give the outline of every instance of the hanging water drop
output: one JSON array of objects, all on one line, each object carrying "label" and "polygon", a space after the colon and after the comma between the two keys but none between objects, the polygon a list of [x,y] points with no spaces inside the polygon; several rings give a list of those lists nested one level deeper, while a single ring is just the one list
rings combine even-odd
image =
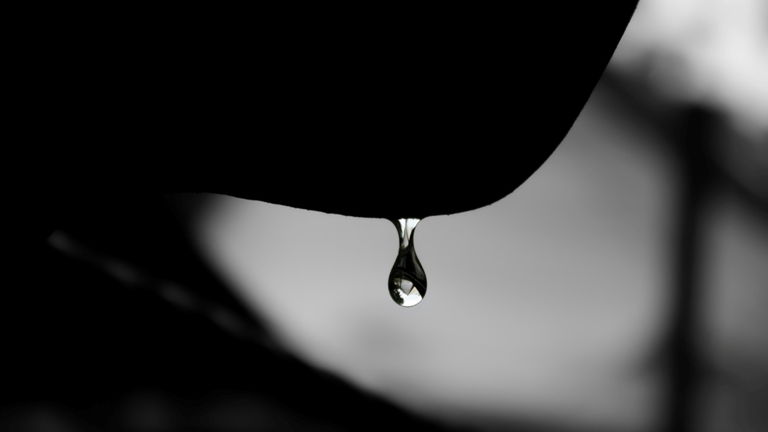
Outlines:
[{"label": "hanging water drop", "polygon": [[408,307],[413,306],[421,302],[426,293],[427,283],[426,275],[415,251],[413,239],[413,232],[420,219],[412,218],[401,218],[403,219],[392,220],[398,232],[400,243],[398,254],[389,276],[388,286],[391,297],[398,305]]}]

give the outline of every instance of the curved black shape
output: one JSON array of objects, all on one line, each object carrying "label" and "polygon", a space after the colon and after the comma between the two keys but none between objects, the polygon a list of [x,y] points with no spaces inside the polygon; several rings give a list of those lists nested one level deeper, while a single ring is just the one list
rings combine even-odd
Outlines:
[{"label": "curved black shape", "polygon": [[353,9],[262,9],[253,13],[252,27],[190,24],[190,28],[165,31],[167,22],[152,28],[105,29],[76,36],[42,41],[38,56],[46,63],[32,73],[40,98],[31,98],[29,109],[36,116],[30,136],[64,144],[33,155],[38,171],[61,191],[97,191],[102,186],[127,190],[208,191],[345,215],[395,218],[450,214],[485,206],[512,192],[546,160],[568,131],[608,62],[636,6],[636,0],[604,2],[559,2],[555,5],[439,6],[424,10],[364,6]]}]

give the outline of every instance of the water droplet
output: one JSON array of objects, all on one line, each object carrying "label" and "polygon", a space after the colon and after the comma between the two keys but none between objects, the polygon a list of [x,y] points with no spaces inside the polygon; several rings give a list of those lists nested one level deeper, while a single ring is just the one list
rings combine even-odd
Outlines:
[{"label": "water droplet", "polygon": [[426,293],[427,279],[423,268],[416,254],[413,239],[413,232],[420,219],[412,218],[404,218],[396,220],[392,220],[398,232],[400,243],[399,252],[389,276],[389,292],[394,301],[399,305],[407,307],[413,306],[421,302]]}]

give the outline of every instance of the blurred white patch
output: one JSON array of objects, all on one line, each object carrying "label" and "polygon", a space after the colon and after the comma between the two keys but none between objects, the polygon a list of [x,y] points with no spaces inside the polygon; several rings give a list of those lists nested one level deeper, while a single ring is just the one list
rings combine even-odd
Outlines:
[{"label": "blurred white patch", "polygon": [[709,104],[726,112],[738,127],[745,130],[763,134],[768,132],[768,3],[764,0],[642,0],[615,54],[611,66],[621,72],[636,76],[641,70],[649,75],[643,77],[668,97]]}]

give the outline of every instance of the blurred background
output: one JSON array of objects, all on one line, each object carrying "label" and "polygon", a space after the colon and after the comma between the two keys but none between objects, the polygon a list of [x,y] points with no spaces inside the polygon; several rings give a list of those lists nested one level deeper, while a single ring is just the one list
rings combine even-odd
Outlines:
[{"label": "blurred background", "polygon": [[[130,241],[126,238],[89,239],[74,232],[54,232],[49,241],[51,248],[71,260],[100,268],[133,298],[158,298],[157,316],[208,323],[212,339],[236,340],[237,350],[211,345],[219,360],[208,366],[232,372],[216,376],[204,385],[216,391],[192,392],[187,387],[139,385],[103,398],[114,410],[57,403],[54,399],[8,405],[0,411],[0,426],[11,431],[86,431],[92,413],[116,430],[357,430],[358,424],[336,420],[370,412],[385,413],[381,425],[431,425],[441,430],[754,432],[768,430],[768,265],[768,3],[761,0],[642,0],[607,70],[565,140],[545,164],[516,191],[495,204],[471,212],[422,220],[415,232],[415,245],[429,281],[429,291],[421,305],[408,309],[395,306],[387,291],[387,278],[399,246],[395,229],[389,221],[344,217],[222,196],[195,194],[166,197],[201,258],[199,262],[165,255],[186,277],[181,280],[154,273],[151,259],[139,269],[140,258],[102,253],[104,245]],[[221,279],[235,292],[230,298],[192,287]],[[188,387],[203,380],[191,369],[182,377]],[[310,404],[333,406],[333,413],[312,411]],[[198,352],[179,349],[179,361]],[[199,334],[189,337],[189,345],[202,344]],[[244,378],[249,368],[261,379]],[[213,275],[198,273],[209,264]],[[184,368],[169,360],[172,370]]]},{"label": "blurred background", "polygon": [[388,221],[349,218],[223,197],[195,225],[201,247],[252,308],[269,321],[283,343],[314,364],[414,412],[491,430],[511,430],[519,421],[564,430],[651,431],[676,425],[698,431],[752,431],[767,430],[768,380],[768,217],[768,4],[759,0],[642,0],[607,71],[571,131],[553,156],[521,188],[494,205],[459,215],[427,218],[416,228],[415,245],[429,278],[429,293],[421,305],[407,310],[390,303],[385,283],[397,249],[396,231]]}]

